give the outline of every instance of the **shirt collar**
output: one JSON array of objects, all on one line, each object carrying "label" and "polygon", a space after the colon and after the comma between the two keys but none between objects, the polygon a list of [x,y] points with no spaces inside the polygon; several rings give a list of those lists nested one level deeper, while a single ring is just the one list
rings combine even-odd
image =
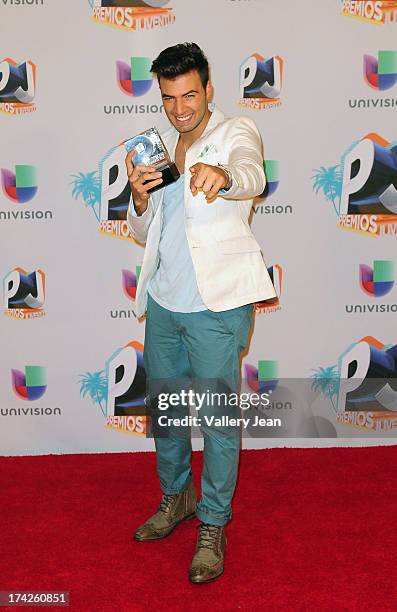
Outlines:
[{"label": "shirt collar", "polygon": [[206,127],[202,135],[198,140],[204,136],[213,129],[220,123],[225,120],[225,115],[218,109],[214,103],[209,103],[208,108],[212,114],[211,115]]}]

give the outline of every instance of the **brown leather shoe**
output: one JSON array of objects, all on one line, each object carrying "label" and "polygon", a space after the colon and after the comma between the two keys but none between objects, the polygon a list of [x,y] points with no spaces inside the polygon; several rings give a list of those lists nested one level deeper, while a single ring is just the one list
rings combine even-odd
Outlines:
[{"label": "brown leather shoe", "polygon": [[189,573],[189,578],[192,583],[203,583],[211,581],[223,574],[226,543],[225,526],[217,526],[201,523],[198,535],[196,550]]},{"label": "brown leather shoe", "polygon": [[189,520],[195,516],[197,499],[194,484],[192,480],[185,491],[179,494],[167,495],[163,495],[158,511],[134,532],[134,539],[140,541],[150,541],[162,539],[170,534],[175,528],[177,524],[184,520]]}]

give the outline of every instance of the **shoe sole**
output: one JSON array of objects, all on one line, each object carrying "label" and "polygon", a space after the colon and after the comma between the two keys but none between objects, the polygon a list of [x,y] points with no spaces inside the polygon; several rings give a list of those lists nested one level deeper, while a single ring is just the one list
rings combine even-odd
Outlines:
[{"label": "shoe sole", "polygon": [[169,536],[175,529],[182,522],[190,520],[194,518],[196,514],[195,510],[192,514],[186,516],[176,523],[175,524],[168,532],[163,535],[155,537],[149,538],[142,538],[136,537],[135,533],[133,537],[134,541],[143,542],[148,542],[161,540]]},{"label": "shoe sole", "polygon": [[212,582],[218,578],[224,573],[224,569],[222,569],[222,571],[218,574],[209,579],[205,580],[196,580],[189,577],[189,581],[193,584],[206,584]]}]

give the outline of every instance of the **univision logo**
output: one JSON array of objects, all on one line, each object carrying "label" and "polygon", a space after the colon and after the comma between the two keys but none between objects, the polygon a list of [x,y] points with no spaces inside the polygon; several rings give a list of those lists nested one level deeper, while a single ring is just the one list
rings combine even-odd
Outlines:
[{"label": "univision logo", "polygon": [[[376,299],[384,296],[391,292],[394,286],[394,262],[387,260],[375,260],[372,267],[366,264],[359,264],[359,285],[362,291],[368,296]],[[345,309],[348,314],[363,313],[378,313],[397,312],[397,304],[357,304],[345,305]]]},{"label": "univision logo", "polygon": [[33,401],[41,398],[44,394],[47,388],[46,377],[46,370],[44,367],[32,365],[25,366],[25,371],[13,369],[11,370],[13,390],[17,397],[24,400]]},{"label": "univision logo", "polygon": [[[122,286],[124,294],[129,301],[135,304],[135,300],[136,296],[137,286],[141,269],[141,265],[137,265],[135,269],[135,273],[129,270],[125,269],[122,270]],[[110,312],[110,317],[113,319],[117,319],[136,318],[135,310],[131,309],[124,309],[118,310],[113,308]]]},{"label": "univision logo", "polygon": [[[141,97],[148,93],[152,87],[153,81],[152,75],[150,71],[152,60],[147,57],[131,57],[129,63],[119,60],[116,63],[116,75],[118,87],[124,94],[134,98]],[[163,105],[151,104],[118,104],[116,105],[104,105],[104,113],[109,115],[118,114],[127,114],[131,115],[138,114],[147,114],[162,113],[163,109]]]},{"label": "univision logo", "polygon": [[261,194],[254,199],[255,205],[253,208],[254,215],[269,214],[292,214],[293,210],[291,205],[271,204],[262,204],[263,199],[273,196],[278,188],[280,179],[280,164],[278,160],[270,159],[263,161],[263,166],[266,177],[266,187],[262,194]]},{"label": "univision logo", "polygon": [[[42,398],[47,389],[47,383],[46,368],[38,365],[27,365],[23,370],[11,369],[11,382],[13,391],[17,398],[25,401],[32,402]],[[27,406],[26,407],[6,408],[0,408],[0,416],[4,417],[43,416],[54,416],[62,414],[61,408],[57,407]]]},{"label": "univision logo", "polygon": [[[2,190],[7,199],[14,204],[26,204],[32,200],[36,195],[38,190],[37,179],[37,170],[35,166],[29,165],[17,164],[14,171],[4,168],[0,169]],[[18,208],[6,211],[0,210],[0,220],[34,220],[53,219],[53,213],[49,210],[25,210]]]},{"label": "univision logo", "polygon": [[258,365],[256,366],[247,363],[244,368],[248,386],[254,391],[258,393],[266,392],[267,393],[271,393],[276,387],[278,383],[278,362],[273,360],[262,360],[264,359],[258,361]]},{"label": "univision logo", "polygon": [[[385,91],[392,88],[397,82],[397,52],[389,50],[382,50],[378,52],[378,57],[366,54],[363,61],[363,75],[365,83],[372,89],[378,92]],[[397,107],[397,98],[380,98],[371,98],[349,99],[349,107],[353,109],[370,108],[393,108]]]},{"label": "univision logo", "polygon": [[151,62],[150,58],[144,57],[132,57],[129,64],[120,60],[116,62],[117,76],[117,81],[121,90],[128,95],[133,96],[141,96],[147,93],[151,88],[153,81],[150,70],[151,66]]},{"label": "univision logo", "polygon": [[380,297],[385,295],[390,292],[394,285],[394,262],[392,261],[375,260],[372,268],[365,264],[360,264],[360,285],[362,290],[368,295],[372,297]]},{"label": "univision logo", "polygon": [[264,198],[268,197],[274,194],[278,187],[279,183],[279,161],[275,160],[264,160],[263,165],[264,170],[266,177],[266,186],[264,192],[259,196]]},{"label": "univision logo", "polygon": [[2,0],[3,4],[3,5],[16,6],[23,6],[21,5],[28,6],[40,6],[44,5],[44,0]]},{"label": "univision logo", "polygon": [[397,51],[387,51],[383,50],[378,52],[378,58],[368,55],[364,55],[364,78],[368,85],[374,89],[382,91],[389,89],[397,83]]},{"label": "univision logo", "polygon": [[15,165],[15,172],[2,168],[1,171],[1,181],[3,191],[7,198],[13,202],[21,204],[28,202],[36,195],[38,189],[37,184],[37,172],[35,167],[30,165]]}]

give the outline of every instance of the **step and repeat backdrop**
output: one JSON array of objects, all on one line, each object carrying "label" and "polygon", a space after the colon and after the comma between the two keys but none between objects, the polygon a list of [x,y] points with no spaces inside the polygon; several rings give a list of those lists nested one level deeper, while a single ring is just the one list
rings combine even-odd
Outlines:
[{"label": "step and repeat backdrop", "polygon": [[164,47],[187,41],[198,42],[210,60],[215,103],[227,116],[246,115],[254,119],[262,136],[267,188],[255,201],[251,227],[261,247],[278,295],[277,302],[255,304],[255,324],[249,348],[242,361],[242,392],[270,391],[272,400],[261,413],[265,427],[243,431],[243,445],[261,447],[298,443],[317,446],[342,437],[346,443],[392,443],[397,429],[397,288],[395,282],[397,238],[397,1],[298,0],[290,3],[259,0],[2,0],[0,8],[0,175],[1,289],[0,452],[4,455],[145,450],[155,448],[146,434],[147,421],[139,412],[145,393],[145,373],[142,358],[145,324],[135,316],[135,297],[144,248],[132,240],[126,221],[129,194],[122,141],[155,125],[161,132],[168,127],[157,84],[150,72],[151,62]]}]

